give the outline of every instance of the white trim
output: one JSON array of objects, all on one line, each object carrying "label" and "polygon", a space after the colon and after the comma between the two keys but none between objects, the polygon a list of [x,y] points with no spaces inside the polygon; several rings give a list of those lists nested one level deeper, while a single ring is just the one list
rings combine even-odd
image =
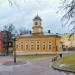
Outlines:
[{"label": "white trim", "polygon": [[[42,50],[45,50],[46,48],[46,42],[44,41],[42,41]],[[43,49],[43,45],[45,45],[45,49]],[[43,44],[43,42],[44,42],[44,43]]]},{"label": "white trim", "polygon": [[[30,43],[30,50],[33,50],[34,48],[34,41],[33,39]],[[31,49],[32,47],[33,44],[33,49]],[[33,41],[33,42],[32,43],[32,41]]]},{"label": "white trim", "polygon": [[26,46],[30,46],[27,44],[30,42],[26,41],[25,40],[25,50],[29,49],[27,48],[26,47]]},{"label": "white trim", "polygon": [[23,44],[22,40],[21,42],[20,40],[20,50],[22,48]]},{"label": "white trim", "polygon": [[16,41],[16,48],[18,48],[18,41]]},{"label": "white trim", "polygon": [[[36,46],[36,50],[40,50],[40,42],[39,40],[36,40]],[[37,49],[37,45],[39,45],[39,49]],[[38,41],[39,43],[37,44]]]},{"label": "white trim", "polygon": [[[52,49],[52,41],[48,41],[48,50],[50,50]],[[51,48],[49,49],[49,45],[51,45]]]}]

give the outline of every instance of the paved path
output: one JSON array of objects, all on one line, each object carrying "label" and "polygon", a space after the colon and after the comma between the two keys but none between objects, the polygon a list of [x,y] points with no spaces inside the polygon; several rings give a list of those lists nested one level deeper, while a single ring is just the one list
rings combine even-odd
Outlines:
[{"label": "paved path", "polygon": [[[56,70],[54,70],[51,66],[52,62],[51,64],[50,58],[42,58],[40,59],[29,60],[28,59],[27,64],[23,65],[25,64],[14,66],[8,66],[0,65],[0,75],[75,75],[75,74],[70,74],[72,73],[67,74],[69,73],[60,72]],[[3,59],[4,59],[4,58],[3,57]]]},{"label": "paved path", "polygon": [[12,60],[10,56],[0,56],[0,64],[3,63],[8,62],[6,61],[11,61]]}]

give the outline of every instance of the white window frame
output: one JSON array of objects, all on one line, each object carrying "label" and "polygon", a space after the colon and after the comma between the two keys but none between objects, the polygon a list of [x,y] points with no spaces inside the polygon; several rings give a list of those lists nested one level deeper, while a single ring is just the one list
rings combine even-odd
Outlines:
[{"label": "white window frame", "polygon": [[23,48],[23,42],[21,40],[20,44],[20,48]]},{"label": "white window frame", "polygon": [[33,48],[34,50],[34,41],[32,40],[30,45],[32,46],[30,47],[32,51]]},{"label": "white window frame", "polygon": [[[51,50],[52,48],[52,41],[48,41],[48,50]],[[50,48],[50,46],[51,46],[51,47]]]},{"label": "white window frame", "polygon": [[46,49],[46,45],[45,41],[42,41],[42,49],[45,50]]},{"label": "white window frame", "polygon": [[16,41],[16,48],[18,48],[18,41]]},{"label": "white window frame", "polygon": [[[36,42],[36,50],[41,50],[40,49],[40,41],[38,39]],[[39,49],[38,48],[37,46],[39,46]],[[39,43],[38,44],[38,42],[39,42]]]},{"label": "white window frame", "polygon": [[25,47],[26,51],[28,49],[27,45],[28,47],[28,41],[25,41]]}]

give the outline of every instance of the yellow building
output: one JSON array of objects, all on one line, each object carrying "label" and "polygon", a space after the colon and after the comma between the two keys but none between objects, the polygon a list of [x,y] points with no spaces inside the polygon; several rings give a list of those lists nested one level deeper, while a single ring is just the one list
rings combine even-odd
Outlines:
[{"label": "yellow building", "polygon": [[69,42],[71,43],[69,43],[70,47],[74,47],[75,49],[75,34],[74,34],[69,38]]},{"label": "yellow building", "polygon": [[66,48],[75,47],[75,34],[73,34],[70,38],[70,34],[69,33],[58,35],[61,37],[61,41],[64,46],[64,48],[68,47]]},{"label": "yellow building", "polygon": [[18,55],[33,54],[45,54],[53,52],[56,52],[57,51],[59,46],[58,47],[58,43],[60,43],[59,39],[61,38],[56,35],[51,34],[50,32],[48,33],[43,33],[43,31],[42,22],[41,24],[42,20],[38,15],[33,19],[33,22],[32,33],[28,34],[22,35],[16,38],[16,44],[15,42],[16,46],[16,52]]}]

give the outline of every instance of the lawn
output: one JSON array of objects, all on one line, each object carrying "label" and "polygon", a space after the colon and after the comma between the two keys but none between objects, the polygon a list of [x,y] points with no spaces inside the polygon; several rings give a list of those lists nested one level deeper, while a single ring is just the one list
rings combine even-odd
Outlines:
[{"label": "lawn", "polygon": [[[67,71],[71,71],[75,72],[75,54],[71,54],[69,55],[62,57],[64,58],[59,59],[53,63],[53,66],[58,69],[66,70]],[[63,65],[63,66],[62,67],[62,65]],[[60,66],[61,66],[61,67],[60,68]]]},{"label": "lawn", "polygon": [[17,56],[17,59],[24,60],[28,59],[32,59],[45,58],[50,58],[52,56],[50,55],[28,55],[24,56]]}]

